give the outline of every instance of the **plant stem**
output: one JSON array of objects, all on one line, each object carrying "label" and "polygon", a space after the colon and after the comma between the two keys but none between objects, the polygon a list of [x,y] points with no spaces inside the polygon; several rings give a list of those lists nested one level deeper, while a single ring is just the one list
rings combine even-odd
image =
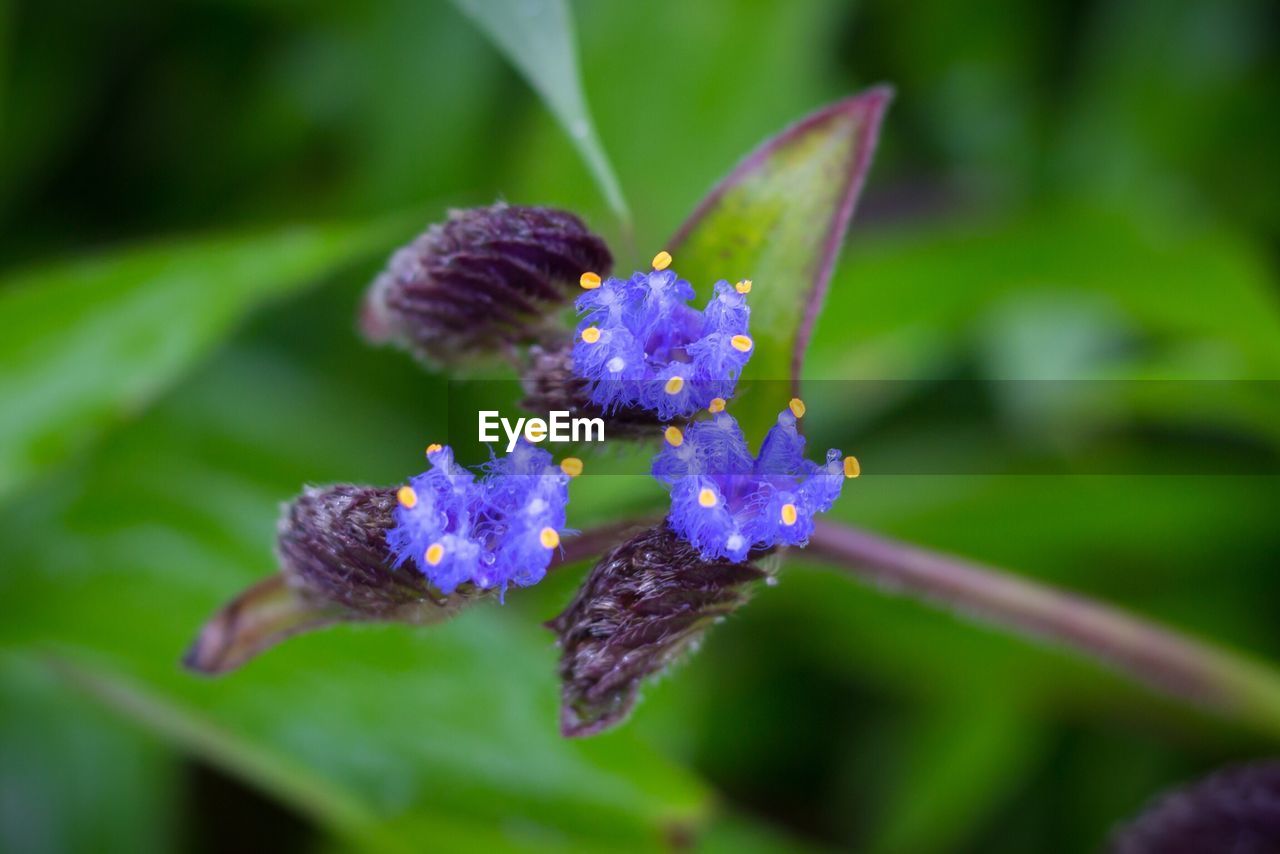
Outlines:
[{"label": "plant stem", "polygon": [[1272,667],[1151,622],[1121,609],[995,569],[830,522],[818,521],[805,553],[879,585],[1078,651],[1141,683],[1195,705],[1244,722],[1274,737],[1280,737],[1280,675]]}]

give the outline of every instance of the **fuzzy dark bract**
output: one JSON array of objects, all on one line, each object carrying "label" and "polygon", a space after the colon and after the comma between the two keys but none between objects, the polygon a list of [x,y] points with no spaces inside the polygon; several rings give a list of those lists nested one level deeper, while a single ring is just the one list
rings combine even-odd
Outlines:
[{"label": "fuzzy dark bract", "polygon": [[1118,830],[1112,837],[1111,850],[1114,854],[1215,854],[1220,851],[1235,854],[1271,854],[1280,850],[1280,762],[1271,761],[1228,768],[1193,784],[1163,795],[1135,819]]},{"label": "fuzzy dark bract", "polygon": [[395,490],[353,485],[336,485],[308,489],[285,508],[278,526],[277,552],[282,573],[290,585],[310,596],[345,607],[358,616],[374,619],[426,619],[420,612],[436,612],[471,596],[469,588],[448,600],[430,587],[423,575],[411,567],[395,567],[387,545],[387,532],[395,525],[394,512],[397,505]]},{"label": "fuzzy dark bract", "polygon": [[633,707],[642,679],[665,669],[716,620],[732,612],[749,599],[750,583],[764,578],[767,573],[751,564],[702,560],[695,549],[676,535],[664,524],[641,532],[606,555],[590,573],[571,605],[548,625],[560,636],[562,695],[561,726],[563,734],[570,737],[596,734],[622,721]]},{"label": "fuzzy dark bract", "polygon": [[515,206],[499,202],[489,207],[452,211],[447,222],[433,226],[407,246],[397,251],[366,294],[361,323],[365,336],[375,343],[393,342],[430,361],[446,364],[507,343],[537,340],[548,326],[543,315],[578,292],[579,276],[588,271],[607,276],[613,260],[605,242],[573,214],[551,208]]}]

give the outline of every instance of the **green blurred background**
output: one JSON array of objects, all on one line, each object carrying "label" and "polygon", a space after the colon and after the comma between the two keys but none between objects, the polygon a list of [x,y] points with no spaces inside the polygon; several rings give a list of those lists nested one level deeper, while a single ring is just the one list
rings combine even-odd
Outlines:
[{"label": "green blurred background", "polygon": [[[569,601],[582,568],[437,628],[345,627],[297,638],[220,681],[185,675],[177,662],[203,619],[236,591],[270,572],[276,508],[307,482],[401,480],[442,428],[446,377],[424,373],[400,353],[363,347],[353,329],[358,294],[392,248],[452,206],[507,200],[570,207],[616,241],[621,230],[566,135],[528,85],[469,19],[448,2],[46,2],[0,4],[0,545],[0,851],[596,850],[698,844],[710,850],[837,849],[881,852],[1098,850],[1110,828],[1161,789],[1230,761],[1275,753],[1274,739],[1160,700],[1087,663],[796,561],[746,609],[715,630],[697,655],[649,689],[625,728],[579,744],[557,737],[553,637],[538,625]],[[646,260],[716,179],[757,142],[814,108],[878,81],[898,87],[879,153],[806,368],[813,379],[910,380],[854,406],[835,384],[814,383],[809,418],[815,443],[858,452],[868,470],[833,511],[838,518],[1098,596],[1268,659],[1280,659],[1279,401],[1269,381],[1280,380],[1277,235],[1280,224],[1280,13],[1266,0],[1116,0],[1112,2],[580,2],[573,3],[586,96],[636,220],[634,250],[615,242],[622,269]],[[569,521],[581,527],[661,500],[655,484],[622,477],[583,481]],[[1119,383],[1105,405],[992,381],[1014,378],[1204,380],[1208,383]],[[938,412],[934,391],[961,381],[975,394]],[[1169,474],[1209,453],[1205,474]]]}]

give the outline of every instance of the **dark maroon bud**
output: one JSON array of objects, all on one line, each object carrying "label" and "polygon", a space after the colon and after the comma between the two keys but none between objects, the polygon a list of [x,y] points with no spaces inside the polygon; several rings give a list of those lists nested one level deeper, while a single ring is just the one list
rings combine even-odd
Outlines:
[{"label": "dark maroon bud", "polygon": [[387,531],[394,525],[395,490],[351,485],[310,488],[285,507],[278,528],[277,551],[281,571],[247,588],[211,616],[184,657],[186,668],[210,676],[231,671],[260,653],[293,636],[344,621],[391,620],[422,624],[444,621],[471,602],[494,594],[465,584],[447,596],[434,589],[413,566],[395,567],[386,542]]},{"label": "dark maroon bud", "polygon": [[1270,854],[1280,851],[1280,762],[1269,761],[1227,768],[1200,781],[1162,795],[1138,816],[1113,834],[1110,849],[1115,854],[1217,854],[1222,851],[1237,854]]},{"label": "dark maroon bud", "polygon": [[754,565],[723,560],[706,561],[664,524],[643,531],[605,555],[588,576],[573,602],[547,626],[558,634],[561,650],[560,675],[562,682],[561,732],[567,737],[597,734],[622,721],[634,704],[642,680],[665,669],[702,636],[707,628],[748,601],[751,584],[767,575]]},{"label": "dark maroon bud", "polygon": [[547,319],[547,313],[576,294],[582,273],[591,272],[607,277],[613,260],[605,242],[573,214],[549,208],[516,206],[499,202],[489,207],[451,211],[447,222],[433,226],[407,246],[397,251],[366,294],[361,323],[365,336],[374,343],[393,342],[425,360],[446,364],[509,344],[537,340],[556,325]]},{"label": "dark maroon bud", "polygon": [[278,526],[277,553],[282,574],[292,588],[372,617],[391,612],[405,604],[426,599],[430,592],[424,576],[410,568],[394,569],[386,542],[387,531],[394,526],[395,490],[353,485],[338,485],[308,489],[284,507]]},{"label": "dark maroon bud", "polygon": [[612,438],[656,437],[662,424],[652,411],[636,407],[622,407],[607,413],[590,401],[585,380],[574,373],[571,343],[567,340],[559,343],[532,347],[521,379],[524,392],[521,407],[538,415],[556,411],[568,411],[571,417],[602,418],[605,424],[605,435]]}]

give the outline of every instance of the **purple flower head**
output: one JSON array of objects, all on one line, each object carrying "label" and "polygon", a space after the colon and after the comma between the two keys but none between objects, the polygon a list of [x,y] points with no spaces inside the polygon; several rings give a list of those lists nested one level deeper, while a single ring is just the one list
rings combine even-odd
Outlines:
[{"label": "purple flower head", "polygon": [[768,433],[757,456],[753,458],[735,418],[722,411],[681,431],[673,426],[666,429],[664,448],[653,461],[652,474],[671,488],[671,507],[667,520],[672,529],[694,546],[704,560],[724,558],[737,562],[744,561],[752,550],[784,545],[804,546],[812,531],[815,514],[828,510],[841,493],[844,479],[859,474],[857,461],[832,448],[821,465],[804,458],[805,441],[797,427],[797,414],[803,414],[803,403],[794,399],[790,411],[784,410]]},{"label": "purple flower head", "polygon": [[432,467],[398,490],[395,526],[387,533],[387,541],[398,567],[411,561],[434,586],[447,595],[466,582],[483,589],[533,585],[542,579],[564,528],[569,476],[554,464],[550,454],[522,441],[508,456],[490,460],[481,479],[455,462],[450,448],[434,445],[427,452]]},{"label": "purple flower head", "polygon": [[661,252],[654,260],[655,269],[650,273],[637,272],[629,279],[584,276],[581,283],[586,290],[576,302],[580,317],[572,353],[575,372],[586,381],[591,402],[608,412],[631,406],[656,412],[661,421],[691,415],[717,398],[728,399],[733,395],[740,372],[752,354],[754,344],[748,334],[749,312],[745,297],[752,283],[716,282],[715,293],[703,312],[686,304],[695,296],[692,286],[668,268],[670,256]]}]

